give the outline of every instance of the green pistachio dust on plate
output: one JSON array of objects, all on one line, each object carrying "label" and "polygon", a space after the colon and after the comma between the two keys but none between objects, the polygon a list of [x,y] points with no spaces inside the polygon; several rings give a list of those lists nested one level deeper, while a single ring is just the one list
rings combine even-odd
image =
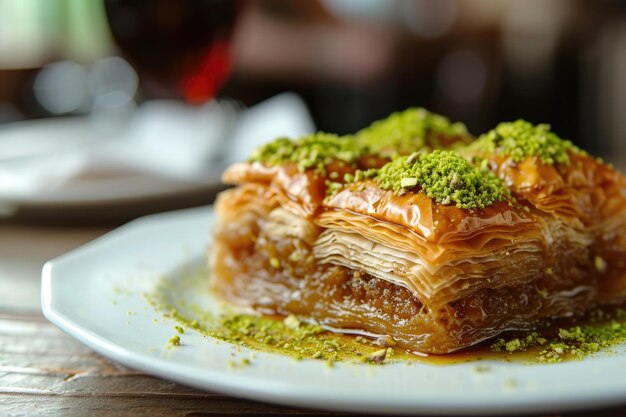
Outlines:
[{"label": "green pistachio dust on plate", "polygon": [[580,359],[606,349],[626,342],[626,312],[621,308],[612,313],[606,313],[600,310],[595,312],[591,315],[589,323],[569,328],[560,328],[554,337],[544,337],[535,332],[522,337],[506,339],[502,338],[493,343],[491,347],[494,352],[521,352],[529,350],[536,352],[536,362],[555,363],[568,359]]}]

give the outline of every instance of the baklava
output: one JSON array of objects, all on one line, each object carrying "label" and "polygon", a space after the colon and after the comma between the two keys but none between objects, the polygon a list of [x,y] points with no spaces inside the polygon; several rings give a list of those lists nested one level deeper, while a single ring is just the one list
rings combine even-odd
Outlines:
[{"label": "baklava", "polygon": [[348,137],[319,133],[292,140],[283,137],[258,149],[247,162],[235,164],[225,171],[223,180],[236,186],[220,194],[216,206],[217,218],[214,244],[210,259],[212,291],[230,303],[251,307],[264,314],[296,315],[338,332],[391,337],[397,345],[411,351],[442,354],[468,347],[507,331],[536,329],[557,318],[583,314],[593,308],[626,302],[626,180],[618,171],[555,135],[547,125],[535,125],[522,121],[503,123],[475,140],[462,125],[420,109],[407,109]]}]

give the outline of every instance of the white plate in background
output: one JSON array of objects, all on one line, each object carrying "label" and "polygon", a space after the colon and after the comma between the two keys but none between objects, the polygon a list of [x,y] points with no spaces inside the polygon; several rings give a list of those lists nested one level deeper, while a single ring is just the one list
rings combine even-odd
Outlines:
[{"label": "white plate in background", "polygon": [[125,119],[104,123],[96,117],[64,117],[36,120],[5,125],[0,130],[0,212],[10,213],[20,206],[37,208],[86,205],[90,206],[155,199],[177,198],[181,194],[215,190],[221,183],[220,176],[223,169],[230,163],[248,158],[254,148],[279,136],[295,137],[312,132],[315,127],[306,106],[300,97],[292,93],[282,93],[246,109],[232,100],[211,102],[199,107],[175,101],[157,100],[144,103]]}]

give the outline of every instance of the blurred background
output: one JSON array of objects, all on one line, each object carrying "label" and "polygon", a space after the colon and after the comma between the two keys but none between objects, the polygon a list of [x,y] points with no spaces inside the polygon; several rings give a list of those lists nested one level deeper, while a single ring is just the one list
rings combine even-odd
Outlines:
[{"label": "blurred background", "polygon": [[[281,134],[301,134],[314,129],[350,134],[393,111],[419,105],[463,122],[477,135],[501,121],[525,118],[535,123],[548,122],[559,135],[621,166],[626,166],[626,0],[301,0],[157,0],[149,2],[138,0],[0,0],[0,202],[0,212],[12,213],[20,203],[95,202],[96,179],[109,179],[109,200],[159,192],[159,186],[183,191],[179,183],[214,184],[225,163],[244,157],[252,146]],[[70,137],[81,143],[89,135],[90,158],[65,155],[43,163],[34,157],[69,148]],[[159,176],[158,182],[137,184],[119,195],[122,185],[110,179],[136,177],[140,171]],[[81,171],[83,185],[64,195],[59,184]],[[31,169],[23,163],[28,155]]]}]

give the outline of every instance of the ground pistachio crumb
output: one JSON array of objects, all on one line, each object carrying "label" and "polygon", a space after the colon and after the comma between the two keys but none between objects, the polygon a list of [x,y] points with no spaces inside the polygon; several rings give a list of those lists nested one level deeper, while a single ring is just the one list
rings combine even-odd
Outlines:
[{"label": "ground pistachio crumb", "polygon": [[347,174],[343,177],[346,183],[353,183],[363,181],[367,179],[374,178],[379,173],[379,169],[372,168],[367,170],[356,170],[354,174]]},{"label": "ground pistachio crumb", "polygon": [[271,257],[269,261],[271,266],[276,269],[280,268],[281,267],[281,263],[280,260],[274,257]]},{"label": "ground pistachio crumb", "polygon": [[341,190],[343,186],[343,184],[338,182],[330,181],[327,180],[325,183],[326,187],[326,193],[329,197],[335,194]]},{"label": "ground pistachio crumb", "polygon": [[488,365],[474,365],[472,369],[474,372],[479,374],[484,373],[490,372],[492,369],[492,367]]},{"label": "ground pistachio crumb", "polygon": [[582,152],[569,141],[562,139],[550,130],[550,125],[546,124],[533,125],[532,123],[522,120],[517,120],[513,122],[504,122],[499,124],[492,130],[480,136],[469,148],[478,150],[488,154],[502,154],[510,157],[516,162],[520,162],[529,157],[537,157],[545,164],[551,165],[556,163],[563,164],[569,163],[568,151]]},{"label": "ground pistachio crumb", "polygon": [[466,127],[461,123],[453,123],[444,116],[432,113],[423,108],[410,108],[403,111],[393,113],[386,118],[376,121],[369,126],[356,133],[357,140],[371,152],[382,156],[405,155],[424,148],[437,148],[441,146],[435,137],[438,135],[444,135],[450,137],[463,136],[468,135]]},{"label": "ground pistachio crumb", "polygon": [[409,188],[417,186],[418,182],[417,178],[413,177],[406,177],[401,179],[400,186],[403,188]]},{"label": "ground pistachio crumb", "polygon": [[184,328],[182,326],[178,325],[177,325],[173,327],[175,328],[175,329],[179,334],[183,334],[184,332]]},{"label": "ground pistachio crumb", "polygon": [[319,132],[307,135],[294,140],[287,138],[280,138],[258,148],[252,154],[250,161],[256,161],[264,163],[270,166],[274,166],[289,162],[297,164],[298,168],[303,171],[310,168],[315,169],[325,174],[325,166],[335,160],[351,164],[364,153],[364,149],[357,145],[353,137],[343,137],[333,134]]},{"label": "ground pistachio crumb", "polygon": [[595,256],[594,259],[594,263],[595,267],[598,272],[602,273],[606,272],[607,266],[608,266],[606,261],[600,256]]},{"label": "ground pistachio crumb", "polygon": [[168,340],[168,344],[172,346],[180,346],[181,344],[180,336],[176,335],[175,335]]},{"label": "ground pistachio crumb", "polygon": [[440,204],[448,205],[453,204],[460,208],[469,209],[484,208],[505,197],[507,192],[502,182],[489,172],[483,172],[476,168],[454,151],[435,150],[429,153],[415,153],[409,156],[395,158],[376,172],[375,179],[381,188],[391,190],[401,194],[419,185],[420,190]]},{"label": "ground pistachio crumb", "polygon": [[503,388],[508,389],[514,389],[517,387],[518,383],[514,378],[506,378],[503,382]]},{"label": "ground pistachio crumb", "polygon": [[368,362],[379,364],[383,363],[385,360],[388,354],[388,349],[382,349],[374,352],[367,357],[366,360]]},{"label": "ground pistachio crumb", "polygon": [[283,322],[287,328],[292,329],[296,329],[300,326],[300,322],[296,316],[294,315],[289,315],[283,319]]}]

